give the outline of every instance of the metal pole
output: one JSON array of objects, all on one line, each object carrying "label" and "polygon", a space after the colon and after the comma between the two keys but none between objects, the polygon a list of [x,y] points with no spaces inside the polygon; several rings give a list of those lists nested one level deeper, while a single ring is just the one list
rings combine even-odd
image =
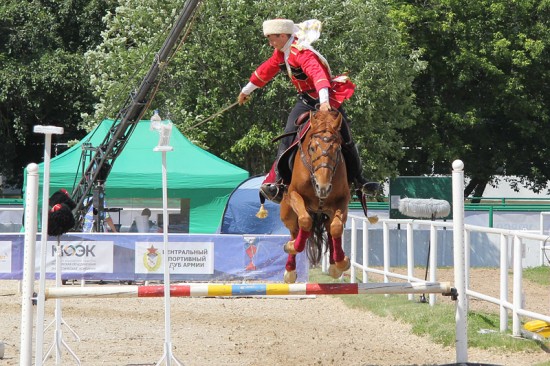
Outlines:
[{"label": "metal pole", "polygon": [[356,277],[356,273],[355,264],[357,261],[357,229],[356,220],[353,218],[351,218],[351,263],[352,263],[350,271],[350,282],[354,283],[357,282]]},{"label": "metal pole", "polygon": [[169,221],[168,210],[167,187],[167,174],[166,153],[169,151],[173,151],[173,147],[169,146],[157,146],[153,150],[162,152],[162,188],[163,210],[163,245],[164,251],[163,266],[164,276],[163,274],[164,286],[165,328],[165,334],[164,351],[163,355],[157,364],[157,366],[164,362],[167,366],[171,365],[173,360],[178,365],[182,365],[175,357],[172,352],[171,331],[170,285],[169,251],[168,244],[168,235]]},{"label": "metal pole", "polygon": [[500,234],[500,297],[500,305],[499,303],[500,311],[500,332],[505,332],[508,328],[508,313],[507,309],[504,305],[504,302],[507,302],[508,298],[508,238],[505,234]]},{"label": "metal pole", "polygon": [[521,337],[521,322],[518,310],[522,308],[522,272],[522,251],[523,243],[521,238],[514,234],[513,243],[513,301],[512,324],[512,335],[515,337]]},{"label": "metal pole", "polygon": [[[539,258],[539,266],[543,266],[544,264],[544,248],[545,242],[541,241],[540,245]],[[540,235],[544,235],[544,213],[540,212],[542,213],[539,213],[539,223],[540,227],[539,231]]]},{"label": "metal pole", "polygon": [[362,259],[363,265],[362,280],[363,284],[368,282],[368,273],[366,269],[368,267],[369,263],[369,249],[368,232],[368,228],[367,224],[368,220],[363,220],[362,226],[363,232],[362,239],[363,237],[362,246]]},{"label": "metal pole", "polygon": [[22,284],[22,304],[21,327],[21,339],[20,366],[30,366],[32,363],[32,344],[33,314],[32,301],[34,289],[35,267],[35,253],[37,226],[38,186],[38,164],[32,163],[27,166],[27,178],[25,208],[25,229],[24,252],[24,268]]},{"label": "metal pole", "polygon": [[[438,242],[438,233],[437,229],[434,225],[430,225],[430,245],[431,247],[429,259],[430,263],[430,269],[429,282],[435,282],[437,277],[436,273],[437,271],[437,264]],[[429,302],[430,306],[435,306],[436,302],[436,294],[429,294]]]},{"label": "metal pole", "polygon": [[455,318],[456,322],[456,359],[457,363],[466,363],[468,359],[467,317],[467,301],[465,281],[465,262],[464,239],[464,163],[460,160],[455,160],[452,165],[453,169],[452,176],[453,208],[453,235],[454,257],[454,267],[455,287],[458,293],[458,299],[456,302]]},{"label": "metal pole", "polygon": [[41,246],[40,269],[39,291],[37,301],[36,345],[35,362],[36,365],[43,365],[43,344],[44,322],[45,300],[45,280],[46,268],[48,216],[49,206],[49,190],[50,168],[51,144],[51,134],[63,134],[64,131],[62,127],[36,125],[33,131],[36,133],[41,133],[45,135],[44,157],[43,168],[42,212],[41,221]]},{"label": "metal pole", "polygon": [[388,276],[390,264],[390,258],[389,260],[390,252],[390,234],[389,227],[387,222],[383,222],[383,262],[384,278],[384,282],[387,283],[389,282],[389,276]]},{"label": "metal pole", "polygon": [[[414,245],[413,228],[413,224],[410,222],[407,223],[406,242],[407,264],[407,275],[408,281],[412,281],[414,277]],[[415,299],[413,294],[409,294],[407,299],[411,301]]]}]

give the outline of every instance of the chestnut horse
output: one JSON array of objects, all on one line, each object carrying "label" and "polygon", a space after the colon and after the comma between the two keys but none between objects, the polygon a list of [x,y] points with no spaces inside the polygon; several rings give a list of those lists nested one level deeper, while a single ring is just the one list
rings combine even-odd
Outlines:
[{"label": "chestnut horse", "polygon": [[281,202],[280,211],[280,218],[290,232],[291,240],[284,245],[284,249],[288,254],[284,279],[285,283],[294,283],[297,277],[296,270],[296,254],[303,251],[306,247],[309,260],[314,265],[320,262],[324,245],[330,254],[330,263],[329,274],[336,279],[350,267],[350,261],[342,249],[342,236],[348,212],[348,204],[351,198],[346,171],[346,166],[341,150],[342,138],[339,131],[342,124],[342,115],[337,111],[318,111],[310,113],[310,128],[298,144],[298,149],[294,160],[291,181]]}]

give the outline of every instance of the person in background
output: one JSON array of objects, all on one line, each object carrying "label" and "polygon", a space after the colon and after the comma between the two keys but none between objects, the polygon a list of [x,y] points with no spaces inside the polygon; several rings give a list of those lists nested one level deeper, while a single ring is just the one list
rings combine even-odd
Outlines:
[{"label": "person in background", "polygon": [[[94,226],[94,210],[96,210],[92,204],[91,204],[85,216],[83,225],[82,232],[95,232]],[[113,221],[108,212],[103,211],[104,219],[104,225],[106,225],[110,232],[117,232],[116,226]],[[108,202],[104,201],[104,208],[107,208],[107,203]],[[87,202],[93,198],[89,197]]]},{"label": "person in background", "polygon": [[[156,223],[151,220],[150,221],[151,211],[149,208],[144,208],[141,213],[141,217],[136,219],[138,219],[140,219],[148,223],[146,230],[144,231],[143,232],[161,232],[160,229]],[[139,226],[136,221],[137,220],[135,219],[134,219],[130,227],[129,232],[142,232],[142,231],[139,230]]]}]

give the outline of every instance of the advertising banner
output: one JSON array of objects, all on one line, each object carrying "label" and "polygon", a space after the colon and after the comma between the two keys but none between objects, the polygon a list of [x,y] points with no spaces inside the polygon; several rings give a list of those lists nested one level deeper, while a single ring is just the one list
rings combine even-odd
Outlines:
[{"label": "advertising banner", "polygon": [[[95,234],[69,233],[58,240],[48,240],[46,251],[46,275],[48,279],[55,279],[56,261],[60,260],[62,280],[113,281],[135,282],[144,281],[163,281],[164,261],[168,261],[171,281],[242,281],[246,280],[282,282],[288,255],[282,249],[284,243],[289,240],[289,235],[226,235],[169,234],[166,254],[162,234]],[[24,234],[0,234],[0,279],[22,279],[23,268]],[[307,282],[308,261],[305,253],[299,253],[297,257],[298,282]],[[41,237],[37,234],[36,243],[35,269],[38,276],[41,259]]]}]

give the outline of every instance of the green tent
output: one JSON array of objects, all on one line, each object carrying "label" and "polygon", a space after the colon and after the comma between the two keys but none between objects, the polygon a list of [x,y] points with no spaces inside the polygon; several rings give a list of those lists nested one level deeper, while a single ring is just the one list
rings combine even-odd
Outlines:
[{"label": "green tent", "polygon": [[[167,180],[169,208],[180,208],[180,204],[189,207],[189,233],[214,233],[218,228],[225,205],[231,192],[244,180],[248,178],[248,172],[223,160],[191,143],[178,129],[173,127],[169,145],[173,147],[173,151],[166,153],[167,161]],[[146,120],[138,123],[124,149],[115,161],[105,185],[106,197],[109,207],[162,207],[162,153],[153,151],[159,140],[159,133],[150,129],[150,121]],[[113,125],[113,120],[104,120],[97,128],[86,136],[78,143],[60,155],[50,160],[50,194],[63,187],[71,192],[80,179],[82,172],[81,158],[82,154],[82,144],[88,142],[95,148],[102,143],[109,130]],[[39,193],[42,193],[43,162],[40,166],[40,182]]]}]

